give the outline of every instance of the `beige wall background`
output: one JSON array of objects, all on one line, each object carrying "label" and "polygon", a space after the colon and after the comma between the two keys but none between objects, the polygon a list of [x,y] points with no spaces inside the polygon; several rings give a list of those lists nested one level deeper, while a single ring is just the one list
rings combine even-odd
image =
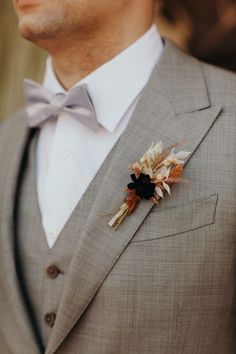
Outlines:
[{"label": "beige wall background", "polygon": [[43,73],[45,60],[45,54],[39,49],[28,42],[20,38],[17,29],[17,22],[11,2],[11,0],[0,0],[0,120],[3,119],[19,108],[23,103],[23,93],[22,86],[23,78],[27,77],[41,82]]},{"label": "beige wall background", "polygon": [[[157,0],[157,25],[162,35],[168,37],[180,46],[202,60],[236,71],[236,0]],[[17,26],[17,20],[10,0],[0,0],[0,120],[4,119],[23,105],[23,81],[24,77],[30,78],[39,82],[42,81],[45,63],[46,54],[35,46],[21,38],[18,33]]]}]

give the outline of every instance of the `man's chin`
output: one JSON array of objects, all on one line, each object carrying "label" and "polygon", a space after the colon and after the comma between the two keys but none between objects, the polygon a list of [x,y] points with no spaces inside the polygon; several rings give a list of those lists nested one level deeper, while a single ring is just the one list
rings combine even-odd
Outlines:
[{"label": "man's chin", "polygon": [[26,15],[19,19],[18,28],[20,35],[26,39],[30,40],[31,38],[35,36],[35,25],[34,21],[30,15]]},{"label": "man's chin", "polygon": [[18,29],[21,36],[27,40],[34,42],[38,42],[41,39],[45,38],[45,36],[47,32],[44,28],[42,22],[33,15],[26,15],[19,19]]}]

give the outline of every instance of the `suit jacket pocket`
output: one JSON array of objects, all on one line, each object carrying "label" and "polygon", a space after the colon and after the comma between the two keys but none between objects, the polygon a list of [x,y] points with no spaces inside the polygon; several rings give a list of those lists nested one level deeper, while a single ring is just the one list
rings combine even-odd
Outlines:
[{"label": "suit jacket pocket", "polygon": [[151,212],[146,219],[137,233],[131,241],[131,243],[156,239],[165,237],[172,236],[200,228],[207,225],[213,224],[215,220],[215,216],[218,196],[218,194],[213,194],[201,200],[194,200],[181,205],[168,208],[158,209],[158,206],[155,212]]}]

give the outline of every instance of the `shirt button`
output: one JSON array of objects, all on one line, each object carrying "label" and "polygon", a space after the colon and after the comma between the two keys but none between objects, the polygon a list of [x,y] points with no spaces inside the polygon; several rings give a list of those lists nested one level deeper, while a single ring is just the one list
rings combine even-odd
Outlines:
[{"label": "shirt button", "polygon": [[53,327],[54,323],[55,323],[56,315],[54,312],[49,313],[45,314],[44,318],[45,322],[49,327]]},{"label": "shirt button", "polygon": [[57,236],[57,230],[55,229],[51,229],[49,232],[49,236],[51,239],[55,239]]},{"label": "shirt button", "polygon": [[60,269],[55,265],[50,265],[46,270],[48,277],[51,277],[49,278],[53,279],[57,278],[60,273],[61,273]]},{"label": "shirt button", "polygon": [[66,151],[61,152],[60,157],[61,155],[61,159],[65,160],[66,159],[70,156],[70,152],[65,150]]}]

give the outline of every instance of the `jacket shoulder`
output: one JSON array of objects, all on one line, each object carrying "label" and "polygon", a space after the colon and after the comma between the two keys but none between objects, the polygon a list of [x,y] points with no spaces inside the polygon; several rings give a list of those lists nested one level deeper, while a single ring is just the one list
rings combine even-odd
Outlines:
[{"label": "jacket shoulder", "polygon": [[26,115],[25,110],[23,109],[20,110],[14,113],[8,117],[0,121],[0,135],[1,137],[0,142],[1,142],[5,139],[9,138],[12,134],[14,132],[18,129],[17,128],[23,125],[26,125],[26,119],[25,121]]},{"label": "jacket shoulder", "polygon": [[22,133],[26,128],[27,124],[26,119],[26,114],[24,109],[21,109],[13,114],[2,121],[0,123],[0,154],[1,156],[1,152],[7,152],[12,145],[13,147],[20,137]]},{"label": "jacket shoulder", "polygon": [[225,106],[235,107],[235,112],[236,110],[236,73],[208,64],[201,62],[202,68],[203,68],[203,72],[207,87],[210,100],[212,104],[215,103],[221,104]]}]

